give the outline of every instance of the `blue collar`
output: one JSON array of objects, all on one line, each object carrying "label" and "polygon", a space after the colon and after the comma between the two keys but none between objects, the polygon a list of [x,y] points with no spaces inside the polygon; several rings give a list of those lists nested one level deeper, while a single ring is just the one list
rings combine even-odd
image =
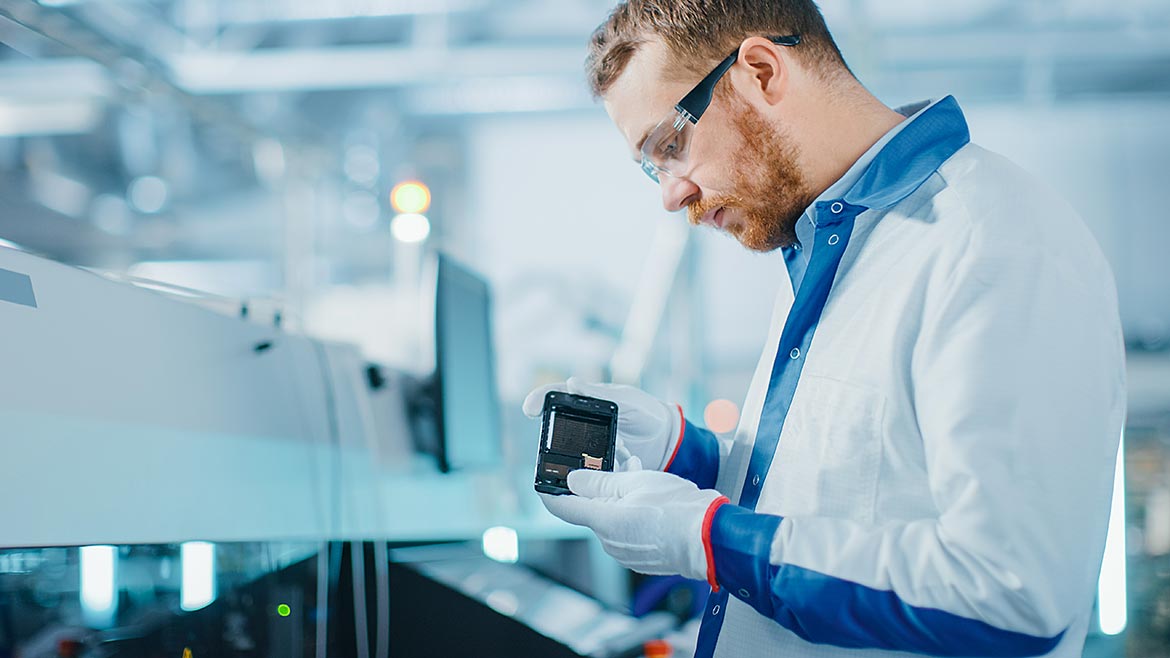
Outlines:
[{"label": "blue collar", "polygon": [[917,190],[946,161],[970,141],[968,126],[961,109],[953,96],[948,96],[924,110],[899,132],[880,152],[843,199],[846,203],[871,209],[886,209],[900,202]]}]

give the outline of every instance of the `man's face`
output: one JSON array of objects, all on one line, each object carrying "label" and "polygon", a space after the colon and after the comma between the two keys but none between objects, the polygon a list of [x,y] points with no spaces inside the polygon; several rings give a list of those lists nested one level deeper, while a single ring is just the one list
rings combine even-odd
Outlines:
[{"label": "man's face", "polygon": [[[693,130],[686,169],[661,178],[663,205],[670,212],[686,209],[691,224],[704,224],[729,233],[749,249],[766,252],[795,242],[795,222],[814,198],[798,164],[798,150],[791,137],[773,127],[758,110],[733,88],[725,75],[711,104]],[[674,106],[698,80],[673,82],[665,73],[671,65],[665,46],[655,40],[643,45],[605,97],[605,107],[632,149],[635,159],[640,159],[639,148],[642,140],[660,121],[671,115]]]}]

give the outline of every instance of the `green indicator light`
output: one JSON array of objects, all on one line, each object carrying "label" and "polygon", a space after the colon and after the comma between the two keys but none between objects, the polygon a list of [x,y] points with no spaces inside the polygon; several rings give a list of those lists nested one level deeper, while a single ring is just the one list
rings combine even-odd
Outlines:
[{"label": "green indicator light", "polygon": [[291,613],[291,608],[286,604],[279,604],[277,607],[277,613],[282,617],[288,617]]}]

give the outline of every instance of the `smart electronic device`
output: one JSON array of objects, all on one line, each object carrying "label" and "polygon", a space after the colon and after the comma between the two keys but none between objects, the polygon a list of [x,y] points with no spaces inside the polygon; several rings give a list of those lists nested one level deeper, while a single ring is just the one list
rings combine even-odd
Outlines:
[{"label": "smart electronic device", "polygon": [[567,482],[568,473],[581,468],[602,471],[613,471],[615,456],[618,407],[613,401],[553,391],[545,396],[535,487],[538,492],[560,495],[571,494]]}]

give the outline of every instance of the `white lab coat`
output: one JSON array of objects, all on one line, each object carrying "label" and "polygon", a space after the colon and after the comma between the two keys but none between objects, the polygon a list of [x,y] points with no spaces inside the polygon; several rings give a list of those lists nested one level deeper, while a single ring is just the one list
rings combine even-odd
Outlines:
[{"label": "white lab coat", "polygon": [[[967,143],[912,194],[888,209],[859,214],[809,350],[756,511],[784,518],[771,541],[771,565],[791,565],[894,595],[911,607],[935,609],[1011,631],[1045,637],[1065,633],[1049,657],[1079,658],[1089,624],[1108,521],[1116,455],[1125,415],[1124,351],[1113,276],[1092,235],[1067,203],[1003,157]],[[921,655],[896,651],[845,648],[807,641],[733,595],[727,607],[715,655],[726,658]],[[734,442],[723,443],[716,487],[735,503],[743,485],[774,358],[795,293],[785,285],[777,298],[769,335],[747,397]],[[900,621],[825,599],[823,615],[856,615],[861,623],[896,624]]]}]

